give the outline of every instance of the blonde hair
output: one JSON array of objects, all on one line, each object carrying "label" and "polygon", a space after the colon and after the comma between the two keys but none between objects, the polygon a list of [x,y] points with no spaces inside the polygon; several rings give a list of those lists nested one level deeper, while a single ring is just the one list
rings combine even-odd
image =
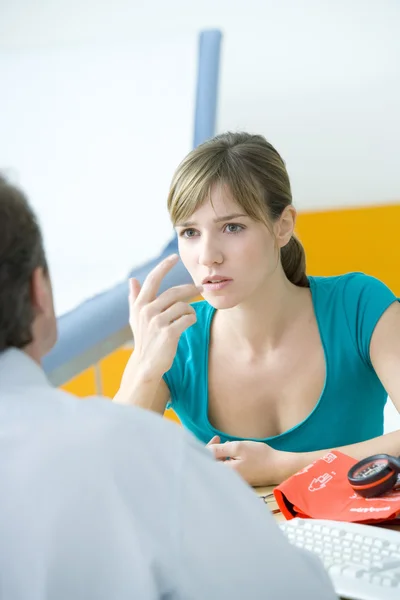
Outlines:
[{"label": "blonde hair", "polygon": [[[217,136],[202,144],[189,153],[176,170],[172,181],[168,198],[168,209],[173,225],[187,220],[210,196],[211,187],[217,182],[227,186],[238,205],[254,220],[263,222],[268,226],[280,217],[284,209],[292,203],[291,186],[284,162],[278,152],[263,136],[244,133],[233,133],[229,132]],[[281,263],[287,278],[294,284],[301,287],[309,287],[304,248],[294,234],[289,241],[281,250]]]}]

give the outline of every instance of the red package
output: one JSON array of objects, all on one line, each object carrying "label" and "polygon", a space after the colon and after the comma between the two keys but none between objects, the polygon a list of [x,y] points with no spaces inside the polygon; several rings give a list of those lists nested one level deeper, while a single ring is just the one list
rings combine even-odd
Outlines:
[{"label": "red package", "polygon": [[359,461],[335,450],[312,463],[291,477],[275,488],[274,493],[276,501],[283,515],[289,520],[295,517],[323,519],[362,523],[377,523],[396,519],[400,514],[400,490],[390,492],[381,496],[373,498],[363,498],[355,492],[348,481],[347,476],[349,469]]}]

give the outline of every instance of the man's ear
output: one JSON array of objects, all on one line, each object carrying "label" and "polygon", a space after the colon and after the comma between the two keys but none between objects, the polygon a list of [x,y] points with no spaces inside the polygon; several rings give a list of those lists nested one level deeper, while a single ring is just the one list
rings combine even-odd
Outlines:
[{"label": "man's ear", "polygon": [[30,288],[31,292],[31,301],[36,315],[44,314],[46,315],[51,313],[52,309],[52,296],[49,278],[43,267],[38,267],[34,269],[31,278],[31,284]]},{"label": "man's ear", "polygon": [[279,248],[285,247],[290,240],[293,234],[297,215],[296,209],[292,205],[288,205],[283,211],[281,215],[274,225],[276,242]]}]

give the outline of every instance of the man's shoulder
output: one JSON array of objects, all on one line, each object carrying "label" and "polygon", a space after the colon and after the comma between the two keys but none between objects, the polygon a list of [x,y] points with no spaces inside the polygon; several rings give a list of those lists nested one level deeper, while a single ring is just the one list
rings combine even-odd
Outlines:
[{"label": "man's shoulder", "polygon": [[53,395],[53,402],[59,405],[58,409],[52,411],[34,428],[28,426],[25,430],[29,445],[39,459],[34,466],[47,477],[51,477],[55,469],[58,473],[63,468],[69,481],[74,482],[84,472],[95,477],[97,483],[103,482],[104,486],[115,486],[120,490],[124,488],[129,497],[133,497],[135,490],[141,489],[146,490],[145,494],[156,492],[157,486],[162,490],[175,488],[180,485],[182,475],[181,464],[185,457],[191,465],[196,460],[193,456],[192,443],[187,434],[182,427],[155,413],[138,407],[117,405],[110,400],[99,397],[80,399],[58,390]]},{"label": "man's shoulder", "polygon": [[174,423],[151,411],[134,406],[120,405],[105,397],[99,396],[92,396],[81,399],[62,390],[54,390],[54,400],[63,405],[64,409],[58,418],[61,424],[68,423],[73,427],[88,433],[97,438],[100,443],[108,436],[116,436],[116,443],[126,435],[130,439],[132,444],[138,444],[141,439],[158,438],[162,437],[167,440],[182,437],[181,427]]}]

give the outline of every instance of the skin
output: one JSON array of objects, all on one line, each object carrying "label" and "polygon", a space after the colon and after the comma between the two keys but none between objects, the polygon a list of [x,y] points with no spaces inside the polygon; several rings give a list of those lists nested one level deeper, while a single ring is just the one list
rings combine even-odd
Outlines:
[{"label": "skin", "polygon": [[34,318],[32,324],[32,342],[23,349],[36,363],[41,364],[42,359],[53,347],[57,339],[57,326],[51,281],[48,274],[44,272],[42,268],[36,268],[32,275],[30,285],[30,295],[34,313]]},{"label": "skin", "polygon": [[[209,391],[208,418],[214,427],[236,437],[259,439],[279,434],[297,424],[308,416],[320,398],[325,380],[325,359],[309,289],[296,287],[288,281],[279,260],[279,249],[288,243],[293,232],[296,214],[292,206],[286,208],[279,219],[268,227],[249,218],[237,204],[226,187],[221,185],[212,187],[210,199],[197,209],[186,223],[177,223],[180,257],[197,287],[178,286],[170,295],[166,292],[157,298],[158,289],[163,277],[176,261],[176,256],[158,265],[141,287],[135,280],[131,285],[131,323],[135,338],[135,349],[117,400],[151,409],[163,414],[170,393],[161,376],[172,364],[181,333],[194,322],[195,316],[189,303],[207,278],[214,275],[230,278],[230,283],[221,290],[211,290],[205,282],[202,296],[217,309],[212,322],[209,355]],[[251,485],[267,485],[279,483],[332,449],[315,452],[295,453],[276,451],[263,442],[241,441],[222,444],[216,436],[208,445],[216,458],[235,470]],[[400,305],[396,302],[384,313],[374,331],[370,348],[371,360],[376,372],[396,406],[400,411]],[[396,431],[371,440],[338,449],[356,458],[363,458],[377,452],[400,455],[400,432]]]}]

